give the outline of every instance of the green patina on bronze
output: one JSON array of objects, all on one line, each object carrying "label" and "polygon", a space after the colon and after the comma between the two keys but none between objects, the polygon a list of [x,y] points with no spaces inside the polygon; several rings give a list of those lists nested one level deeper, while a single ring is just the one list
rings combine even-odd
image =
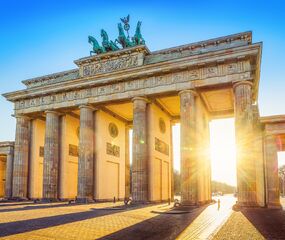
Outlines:
[{"label": "green patina on bronze", "polygon": [[[141,26],[142,22],[138,21],[136,28],[135,35],[131,38],[130,39],[129,34],[128,32],[130,28],[129,21],[130,17],[129,14],[126,18],[121,18],[121,20],[124,24],[123,28],[122,23],[118,23],[118,28],[119,34],[118,38],[114,41],[110,40],[109,39],[107,32],[103,29],[101,31],[102,42],[102,46],[100,46],[100,45],[96,39],[92,36],[88,36],[88,42],[92,45],[93,49],[94,50],[90,51],[90,55],[95,54],[99,54],[107,52],[119,50],[120,49],[116,43],[120,44],[123,49],[126,48],[135,46],[140,45],[144,45],[145,41],[142,36],[141,31]],[[126,35],[124,31],[124,29],[127,33],[127,37]]]},{"label": "green patina on bronze", "polygon": [[101,31],[101,36],[103,40],[102,41],[102,45],[103,47],[107,52],[112,51],[119,50],[119,48],[113,41],[109,41],[109,38],[107,33],[103,28]]}]

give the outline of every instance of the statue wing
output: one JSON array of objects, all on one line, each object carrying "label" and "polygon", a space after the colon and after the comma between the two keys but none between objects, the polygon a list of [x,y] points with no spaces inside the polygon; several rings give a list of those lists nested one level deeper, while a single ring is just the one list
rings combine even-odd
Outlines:
[{"label": "statue wing", "polygon": [[124,19],[122,18],[119,19],[124,23]]},{"label": "statue wing", "polygon": [[130,15],[128,14],[127,19],[127,21],[128,23],[130,19]]}]

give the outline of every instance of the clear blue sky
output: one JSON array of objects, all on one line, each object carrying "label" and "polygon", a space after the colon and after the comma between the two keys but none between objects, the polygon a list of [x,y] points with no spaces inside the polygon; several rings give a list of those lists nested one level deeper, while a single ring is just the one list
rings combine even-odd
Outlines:
[{"label": "clear blue sky", "polygon": [[[259,100],[261,115],[285,114],[285,85],[284,72],[285,66],[284,61],[285,47],[285,20],[284,16],[285,8],[283,1],[167,1],[83,1],[58,1],[30,1],[0,0],[0,93],[23,89],[22,80],[51,73],[74,68],[73,60],[89,55],[90,46],[87,41],[87,36],[91,34],[98,38],[100,29],[104,28],[112,39],[117,37],[117,24],[120,18],[130,13],[132,28],[139,19],[143,21],[142,30],[146,43],[150,50],[156,50],[179,45],[249,30],[253,30],[253,42],[264,41]],[[0,96],[0,140],[14,140],[15,122],[10,116],[13,112],[13,105]]]}]

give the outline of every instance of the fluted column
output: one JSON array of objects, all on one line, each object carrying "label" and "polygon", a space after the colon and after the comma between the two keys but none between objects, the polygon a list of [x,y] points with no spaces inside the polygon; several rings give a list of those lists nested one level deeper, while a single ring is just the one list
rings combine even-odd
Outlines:
[{"label": "fluted column", "polygon": [[267,206],[270,208],[281,208],[280,199],[279,185],[278,168],[278,157],[277,153],[278,151],[277,147],[276,136],[272,135],[268,135],[266,136],[265,137],[265,151],[266,179],[266,189],[267,194],[266,198]]},{"label": "fluted column", "polygon": [[181,167],[180,165],[181,171],[180,170],[181,178],[181,204],[188,205],[197,204],[198,199],[197,190],[197,170],[196,141],[196,103],[195,99],[197,95],[195,91],[191,90],[184,90],[179,93],[180,99],[180,137]]},{"label": "fluted column", "polygon": [[237,149],[237,172],[238,204],[244,206],[256,206],[256,176],[255,161],[255,157],[252,150],[253,146],[252,142],[253,140],[253,117],[252,94],[252,83],[248,81],[237,82],[233,87],[234,89],[234,98],[235,106],[234,104],[235,116],[235,130]]},{"label": "fluted column", "polygon": [[59,120],[60,116],[58,112],[52,111],[46,111],[46,121],[45,140],[44,149],[43,184],[43,199],[51,201],[58,199],[58,185],[59,163],[59,145],[60,147],[59,138]]},{"label": "fluted column", "polygon": [[84,105],[80,107],[80,125],[79,148],[79,152],[78,175],[78,189],[77,202],[84,202],[93,201],[94,197],[94,116],[94,109],[90,106]]},{"label": "fluted column", "polygon": [[126,126],[125,131],[125,198],[129,198],[130,196],[130,165],[129,148],[129,133],[130,127],[128,126]]},{"label": "fluted column", "polygon": [[8,199],[12,197],[12,193],[13,175],[13,165],[14,153],[15,152],[11,151],[7,154],[6,167],[6,174],[5,191],[5,197],[8,198]]},{"label": "fluted column", "polygon": [[132,156],[133,154],[132,163],[132,197],[133,201],[138,202],[144,202],[148,201],[148,167],[147,144],[147,107],[148,99],[141,97],[136,97],[132,100],[133,102],[133,135]]},{"label": "fluted column", "polygon": [[172,126],[173,128],[173,124],[171,121],[170,126],[170,165],[171,163],[170,171],[171,171],[170,175],[171,181],[170,180],[171,185],[171,189],[170,200],[173,201],[174,201],[174,162],[173,145],[173,131]]},{"label": "fluted column", "polygon": [[12,193],[13,198],[25,199],[27,198],[28,180],[28,166],[29,150],[29,146],[30,136],[29,131],[30,119],[27,117],[22,115],[20,116],[16,116],[16,132],[14,149],[14,153],[13,176],[13,186],[12,190],[13,194]]}]

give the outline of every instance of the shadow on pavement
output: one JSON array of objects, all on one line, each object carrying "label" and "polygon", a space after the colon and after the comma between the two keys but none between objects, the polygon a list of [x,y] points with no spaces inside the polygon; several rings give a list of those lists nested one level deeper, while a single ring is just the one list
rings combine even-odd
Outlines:
[{"label": "shadow on pavement", "polygon": [[132,207],[118,210],[114,210],[111,206],[110,209],[106,208],[103,210],[93,209],[86,211],[75,213],[66,214],[48,217],[38,218],[34,219],[30,219],[13,222],[4,223],[0,224],[0,237],[8,236],[10,235],[28,232],[31,231],[57,226],[64,224],[81,221],[83,220],[114,214],[120,212],[128,211],[141,208],[147,207],[145,204],[140,206]]},{"label": "shadow on pavement", "polygon": [[[44,209],[49,208],[66,207],[73,206],[75,205],[70,205],[65,202],[66,203],[50,204],[46,204],[48,203],[42,204],[37,204],[31,205],[34,203],[24,204],[22,205],[28,205],[28,206],[16,208],[14,208],[8,209],[10,208],[4,209],[0,209],[0,213],[7,212],[13,212],[20,211],[31,210]],[[9,206],[11,206],[10,204]],[[16,206],[18,206],[17,204]]]},{"label": "shadow on pavement", "polygon": [[169,211],[167,214],[165,212],[155,217],[146,220],[132,226],[128,227],[109,235],[99,238],[102,240],[112,239],[116,240],[120,239],[129,240],[152,239],[174,239],[196,219],[204,210],[208,206],[202,206],[204,207],[197,208],[187,212],[181,212],[181,214],[177,214],[177,210],[174,209]]},{"label": "shadow on pavement", "polygon": [[243,208],[245,209],[240,209],[240,211],[253,225],[263,236],[266,239],[285,239],[285,211],[281,209],[277,209],[257,208]]}]

